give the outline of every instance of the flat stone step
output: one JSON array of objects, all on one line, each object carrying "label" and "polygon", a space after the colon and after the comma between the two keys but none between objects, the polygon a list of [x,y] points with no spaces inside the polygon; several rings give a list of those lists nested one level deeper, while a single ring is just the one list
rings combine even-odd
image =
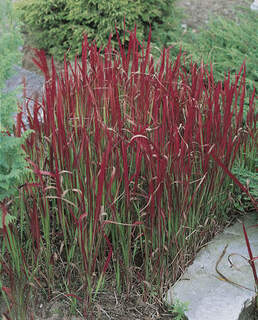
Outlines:
[{"label": "flat stone step", "polygon": [[[192,265],[190,265],[184,274],[168,292],[166,301],[170,304],[177,300],[189,303],[188,310],[185,314],[189,320],[238,320],[247,300],[253,299],[255,293],[254,280],[252,271],[248,262],[239,255],[249,258],[242,228],[242,222],[244,222],[246,227],[250,243],[254,256],[258,256],[258,213],[253,213],[239,219],[240,221],[225,230],[222,234],[218,235],[204,248],[198,253]],[[227,245],[226,251],[224,255],[217,266],[218,271],[229,280],[247,288],[246,289],[223,280],[221,276],[216,271],[216,265]],[[232,268],[227,257],[232,253],[231,261],[234,263]],[[258,273],[258,260],[255,263]]]}]

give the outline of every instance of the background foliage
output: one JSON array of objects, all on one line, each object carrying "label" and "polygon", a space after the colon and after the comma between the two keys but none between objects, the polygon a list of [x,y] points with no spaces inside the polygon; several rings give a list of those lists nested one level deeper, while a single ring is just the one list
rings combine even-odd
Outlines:
[{"label": "background foliage", "polygon": [[[23,24],[23,31],[28,34],[32,45],[44,50],[55,57],[62,59],[64,52],[68,53],[70,57],[81,50],[82,35],[87,34],[89,41],[95,40],[99,48],[107,43],[110,33],[114,35],[111,41],[113,45],[117,43],[115,32],[115,25],[120,36],[123,40],[124,34],[124,22],[129,30],[133,30],[136,23],[138,40],[147,39],[150,25],[159,42],[165,43],[171,39],[171,33],[166,31],[175,29],[177,24],[175,10],[173,6],[175,0],[152,0],[148,1],[140,0],[111,0],[107,1],[91,0],[23,0],[16,3],[17,12]],[[129,38],[128,34],[125,34],[125,43],[128,43]]]}]

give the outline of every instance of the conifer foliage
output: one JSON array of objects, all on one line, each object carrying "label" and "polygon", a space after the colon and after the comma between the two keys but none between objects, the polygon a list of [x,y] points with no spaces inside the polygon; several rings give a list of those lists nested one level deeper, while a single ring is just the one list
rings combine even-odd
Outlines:
[{"label": "conifer foliage", "polygon": [[[17,12],[23,24],[23,31],[28,34],[32,41],[31,45],[44,50],[48,53],[62,60],[63,56],[65,52],[71,57],[81,51],[81,41],[83,34],[87,34],[88,40],[91,41],[96,40],[97,47],[106,46],[111,32],[113,34],[112,41],[112,45],[117,45],[116,28],[121,38],[124,36],[124,23],[126,23],[126,29],[132,30],[137,23],[137,39],[147,41],[150,25],[155,35],[155,30],[159,35],[167,28],[173,29],[176,24],[174,17],[174,0],[113,0],[107,0],[103,1],[95,0],[21,0],[16,3]],[[128,45],[129,37],[126,32],[124,40]]]}]

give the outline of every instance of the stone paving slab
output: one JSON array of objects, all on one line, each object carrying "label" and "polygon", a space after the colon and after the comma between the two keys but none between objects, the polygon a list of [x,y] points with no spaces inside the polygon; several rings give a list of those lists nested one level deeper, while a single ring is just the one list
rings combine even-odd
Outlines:
[{"label": "stone paving slab", "polygon": [[[218,235],[204,248],[198,253],[192,265],[190,265],[182,277],[173,287],[169,289],[167,296],[167,302],[171,304],[177,299],[183,302],[188,302],[189,304],[186,314],[189,320],[237,320],[246,301],[250,299],[254,296],[254,281],[251,268],[247,261],[238,255],[248,258],[248,252],[245,243],[242,227],[242,222],[246,223],[245,224],[254,256],[258,256],[258,226],[252,227],[254,224],[258,225],[258,213],[254,213],[239,219],[240,221],[225,230],[222,234]],[[218,265],[218,270],[226,277],[232,281],[248,288],[249,290],[234,285],[220,278],[216,271],[216,264],[221,256],[226,245],[227,247],[225,254]],[[231,254],[238,254],[231,257],[235,267],[231,267],[227,257]],[[256,261],[256,267],[258,272],[258,261]]]}]

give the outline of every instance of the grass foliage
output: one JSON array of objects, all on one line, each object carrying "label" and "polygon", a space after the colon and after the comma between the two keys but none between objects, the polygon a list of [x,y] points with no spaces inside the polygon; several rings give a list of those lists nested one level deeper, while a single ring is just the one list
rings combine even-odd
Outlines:
[{"label": "grass foliage", "polygon": [[[192,29],[185,32],[178,30],[175,40],[170,43],[173,47],[171,51],[171,56],[176,57],[180,49],[184,50],[186,55],[187,67],[189,66],[190,60],[196,62],[199,66],[202,62],[209,66],[212,62],[214,79],[216,81],[222,81],[229,72],[232,78],[244,60],[246,64],[246,87],[247,93],[245,96],[244,111],[244,123],[246,118],[249,105],[249,97],[254,94],[254,102],[257,102],[258,78],[258,71],[257,67],[258,55],[257,45],[258,41],[258,23],[257,12],[250,10],[249,5],[248,8],[240,7],[235,8],[236,14],[235,18],[212,17],[206,27],[202,27],[198,32],[192,32]],[[251,194],[257,199],[257,181],[258,177],[257,168],[257,152],[256,148],[252,148],[247,144],[242,150],[242,156],[240,161],[234,164],[233,172],[238,179],[244,184],[248,181]],[[236,191],[235,195],[237,199],[244,197],[245,206],[242,202],[240,206],[236,204],[236,208],[242,210],[251,204],[247,197]],[[257,140],[257,133],[255,137]]]},{"label": "grass foliage", "polygon": [[[245,91],[245,66],[243,65],[232,81],[229,77],[218,83],[214,81],[213,72],[192,63],[188,72],[179,55],[173,63],[169,57],[169,50],[164,50],[156,64],[151,56],[150,37],[146,47],[138,41],[135,30],[129,34],[130,39],[127,47],[119,41],[119,51],[114,50],[110,41],[102,54],[95,44],[84,39],[80,64],[76,57],[73,66],[65,60],[62,74],[57,75],[54,62],[49,70],[44,52],[38,50],[35,62],[45,75],[45,93],[42,103],[35,102],[33,115],[27,107],[27,121],[33,132],[26,140],[24,147],[32,173],[28,177],[13,204],[12,212],[17,218],[17,225],[4,226],[4,249],[0,259],[5,277],[2,291],[7,300],[12,302],[9,313],[19,319],[33,312],[31,297],[41,295],[50,300],[57,291],[68,298],[73,297],[75,303],[85,317],[90,316],[90,305],[100,290],[105,290],[110,278],[114,281],[117,290],[130,292],[134,286],[139,287],[144,298],[161,296],[167,286],[167,279],[175,281],[189,261],[189,257],[213,234],[217,224],[222,224],[227,220],[231,205],[229,198],[232,183],[228,174],[246,142],[254,147],[257,115],[251,98],[246,121],[248,131],[242,128]],[[21,117],[16,126],[16,132],[27,131]],[[5,215],[8,209],[3,205]]]}]

